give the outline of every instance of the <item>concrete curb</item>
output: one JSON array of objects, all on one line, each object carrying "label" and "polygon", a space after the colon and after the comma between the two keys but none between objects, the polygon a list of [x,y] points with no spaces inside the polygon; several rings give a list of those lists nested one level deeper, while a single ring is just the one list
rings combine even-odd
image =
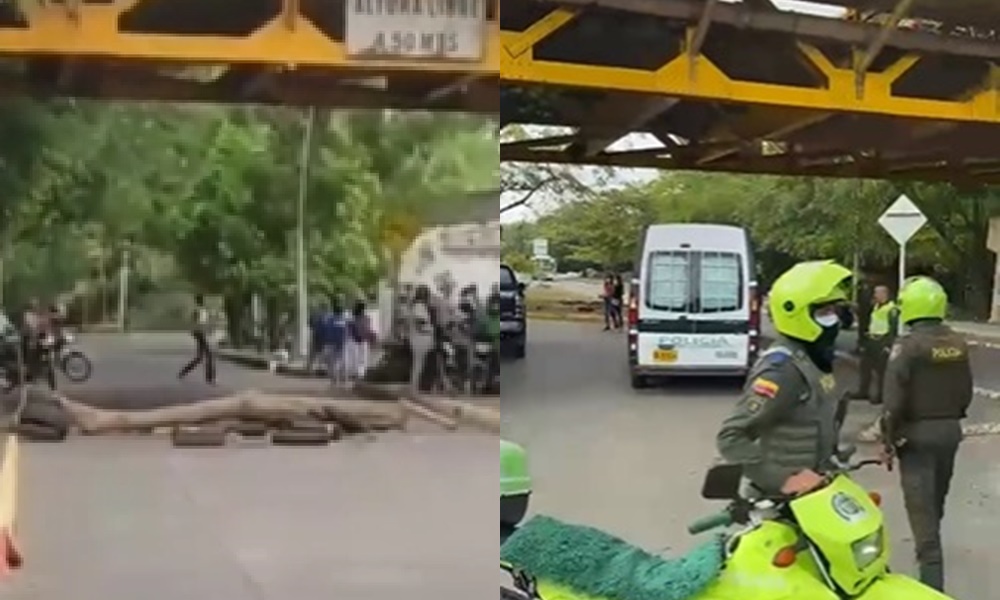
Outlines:
[{"label": "concrete curb", "polygon": [[529,311],[527,315],[528,320],[583,323],[599,323],[603,322],[603,316],[586,313],[566,313],[566,314],[550,312]]},{"label": "concrete curb", "polygon": [[245,352],[224,349],[216,352],[216,356],[219,360],[256,370],[267,370],[279,375],[303,378],[319,378],[322,374],[309,373],[302,367],[281,363],[266,357]]}]

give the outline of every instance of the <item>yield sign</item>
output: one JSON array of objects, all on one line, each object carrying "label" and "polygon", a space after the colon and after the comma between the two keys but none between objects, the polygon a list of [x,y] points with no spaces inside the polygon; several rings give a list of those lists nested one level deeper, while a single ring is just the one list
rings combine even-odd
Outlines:
[{"label": "yield sign", "polygon": [[915,204],[904,194],[899,197],[881,216],[878,220],[879,224],[896,240],[899,245],[904,245],[926,224],[927,220],[925,216]]}]

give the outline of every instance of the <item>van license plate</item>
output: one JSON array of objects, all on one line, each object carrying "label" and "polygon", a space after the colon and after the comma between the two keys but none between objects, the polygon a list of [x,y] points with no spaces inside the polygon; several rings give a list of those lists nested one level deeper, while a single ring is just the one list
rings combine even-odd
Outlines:
[{"label": "van license plate", "polygon": [[653,351],[653,358],[654,362],[668,364],[676,362],[678,359],[678,351],[674,349],[667,350],[659,349]]}]

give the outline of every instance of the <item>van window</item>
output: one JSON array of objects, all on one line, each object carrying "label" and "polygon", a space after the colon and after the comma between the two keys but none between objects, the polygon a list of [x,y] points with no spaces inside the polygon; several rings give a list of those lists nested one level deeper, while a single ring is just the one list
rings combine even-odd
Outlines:
[{"label": "van window", "polygon": [[743,307],[744,300],[742,264],[742,257],[736,253],[685,251],[671,251],[651,253],[649,260],[645,303],[650,309],[672,312],[699,314],[737,311]]},{"label": "van window", "polygon": [[646,305],[651,309],[675,312],[689,312],[691,297],[690,283],[691,261],[691,252],[655,252],[650,255],[648,266],[648,280],[646,294]]},{"label": "van window", "polygon": [[695,303],[701,313],[736,311],[743,307],[743,282],[741,257],[733,253],[705,252],[700,255],[698,296]]},{"label": "van window", "polygon": [[516,286],[516,279],[511,269],[501,265],[500,272],[500,285],[501,289],[514,289]]}]

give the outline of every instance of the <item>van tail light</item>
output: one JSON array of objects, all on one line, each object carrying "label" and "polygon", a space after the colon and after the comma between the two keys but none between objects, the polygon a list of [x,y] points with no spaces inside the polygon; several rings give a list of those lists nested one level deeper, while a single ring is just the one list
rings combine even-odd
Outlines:
[{"label": "van tail light", "polygon": [[630,289],[629,297],[626,316],[628,330],[628,340],[630,351],[637,351],[638,331],[638,282],[633,280]]},{"label": "van tail light", "polygon": [[760,349],[761,316],[762,308],[760,295],[756,284],[749,285],[749,319],[748,324],[749,343],[748,353],[751,361],[755,360],[756,356]]},{"label": "van tail light", "polygon": [[871,500],[876,507],[881,507],[883,499],[880,493],[874,492],[870,492],[869,496]]}]

